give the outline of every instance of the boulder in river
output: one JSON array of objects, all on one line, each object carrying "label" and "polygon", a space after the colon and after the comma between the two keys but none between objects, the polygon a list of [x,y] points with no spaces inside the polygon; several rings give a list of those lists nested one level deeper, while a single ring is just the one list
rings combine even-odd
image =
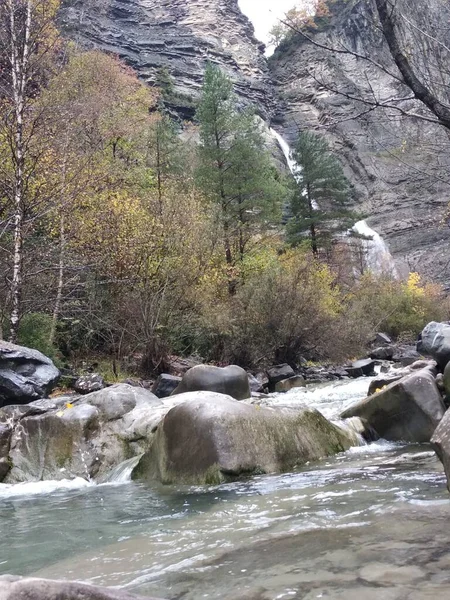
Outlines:
[{"label": "boulder in river", "polygon": [[232,365],[223,368],[210,365],[197,365],[186,372],[177,388],[174,390],[173,395],[189,392],[204,391],[215,392],[228,395],[237,400],[243,400],[251,397],[248,375],[245,370],[238,366]]},{"label": "boulder in river", "polygon": [[60,377],[60,373],[51,360],[40,352],[36,350],[8,343],[0,340],[0,407],[10,404],[25,404],[44,397],[54,389]]},{"label": "boulder in river", "polygon": [[279,365],[273,366],[267,369],[267,376],[269,381],[269,385],[272,391],[274,391],[275,384],[281,381],[289,378],[295,376],[295,372],[291,366],[285,363]]},{"label": "boulder in river", "polygon": [[0,410],[0,426],[10,428],[6,459],[11,467],[4,481],[10,483],[53,479],[58,480],[77,477],[88,479],[102,478],[120,463],[147,450],[153,438],[153,434],[164,413],[161,401],[149,391],[123,384],[119,384],[79,398],[66,397],[52,400],[43,400],[24,406],[7,406]]},{"label": "boulder in river", "polygon": [[151,391],[159,398],[165,398],[170,396],[175,390],[182,381],[181,377],[169,374],[160,374],[157,378],[152,387]]},{"label": "boulder in river", "polygon": [[350,377],[355,378],[366,376],[370,376],[375,374],[375,361],[369,358],[370,359],[363,359],[353,362],[351,366],[346,368],[347,373]]},{"label": "boulder in river", "polygon": [[141,459],[133,474],[134,479],[158,480],[166,484],[216,484],[245,475],[265,473],[278,473],[291,470],[308,462],[346,450],[355,444],[355,437],[331,423],[316,410],[305,408],[299,410],[262,408],[258,406],[236,401],[229,396],[213,393],[202,392],[186,394],[183,402],[169,411],[158,428],[153,445]]},{"label": "boulder in river", "polygon": [[446,409],[432,373],[428,368],[415,372],[387,386],[379,392],[360,401],[343,412],[341,418],[360,417],[382,438],[392,441],[399,441],[423,443],[429,442]]},{"label": "boulder in river", "polygon": [[446,323],[430,322],[423,330],[419,337],[419,340],[417,344],[417,351],[426,356],[429,356],[436,360],[442,371],[450,361],[450,324]]},{"label": "boulder in river", "polygon": [[447,486],[450,492],[450,411],[447,411],[443,418],[436,429],[431,439],[434,448],[438,456],[443,464],[447,479],[448,484]]},{"label": "boulder in river", "polygon": [[8,575],[4,575],[0,577],[0,600],[137,600],[144,597],[129,594],[121,590],[93,586],[77,582],[65,581],[56,581],[37,578],[24,578]]},{"label": "boulder in river", "polygon": [[294,376],[289,378],[281,381],[275,384],[275,392],[280,393],[284,393],[296,388],[302,388],[306,387],[306,382],[303,376],[299,375]]}]

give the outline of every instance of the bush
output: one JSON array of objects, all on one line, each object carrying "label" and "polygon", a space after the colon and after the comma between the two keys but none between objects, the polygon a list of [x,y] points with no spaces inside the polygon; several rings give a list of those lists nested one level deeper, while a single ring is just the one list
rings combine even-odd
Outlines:
[{"label": "bush", "polygon": [[21,319],[18,336],[18,341],[21,345],[38,350],[56,362],[60,361],[60,354],[57,347],[49,342],[52,325],[52,319],[50,315],[43,313],[28,313]]}]

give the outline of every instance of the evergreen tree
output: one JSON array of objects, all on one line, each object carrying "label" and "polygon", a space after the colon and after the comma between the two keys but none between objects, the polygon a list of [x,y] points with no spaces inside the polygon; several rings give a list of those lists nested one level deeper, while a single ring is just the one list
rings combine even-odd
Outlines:
[{"label": "evergreen tree", "polygon": [[355,221],[356,215],[348,208],[349,196],[349,184],[344,174],[342,166],[334,154],[330,151],[327,141],[321,136],[312,132],[302,132],[299,137],[292,155],[299,166],[299,174],[296,178],[296,187],[291,204],[292,217],[289,222],[287,228],[288,240],[291,245],[298,245],[308,236],[313,254],[317,256],[320,248],[326,247],[330,244],[333,234],[347,230]]},{"label": "evergreen tree", "polygon": [[[265,148],[263,136],[253,111],[249,109],[239,111],[237,99],[233,92],[233,85],[229,78],[216,66],[209,64],[206,69],[201,101],[197,111],[201,141],[199,152],[198,182],[205,195],[218,205],[222,221],[226,262],[229,266],[233,266],[242,259],[249,241],[280,218],[281,206],[286,191],[271,163],[270,156]],[[230,281],[230,293],[234,293],[236,282]]]}]

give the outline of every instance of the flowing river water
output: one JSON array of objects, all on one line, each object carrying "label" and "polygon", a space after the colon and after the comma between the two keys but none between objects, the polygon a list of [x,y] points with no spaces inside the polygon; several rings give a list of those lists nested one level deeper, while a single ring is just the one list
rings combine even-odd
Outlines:
[{"label": "flowing river water", "polygon": [[[126,481],[126,469],[109,484],[96,485],[80,480],[72,482],[45,482],[12,486],[0,485],[0,572],[79,580],[103,585],[124,587],[135,593],[169,599],[262,599],[405,600],[448,599],[450,595],[450,501],[442,468],[429,446],[410,446],[380,441],[282,475],[261,476],[221,486],[189,488],[139,484]],[[317,387],[314,391],[294,391],[273,400],[286,405],[305,403],[319,408],[328,418],[338,415],[340,410],[366,394],[369,379]]]}]

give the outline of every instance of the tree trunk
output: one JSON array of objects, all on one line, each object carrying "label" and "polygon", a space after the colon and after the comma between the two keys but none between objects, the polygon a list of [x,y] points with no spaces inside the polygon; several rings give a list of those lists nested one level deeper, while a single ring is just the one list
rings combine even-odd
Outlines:
[{"label": "tree trunk", "polygon": [[384,35],[393,59],[402,75],[404,82],[412,91],[417,99],[423,102],[428,108],[438,119],[441,125],[450,130],[450,109],[439,100],[422,82],[415,73],[414,69],[407,56],[402,50],[395,27],[395,3],[390,0],[375,0]]},{"label": "tree trunk", "polygon": [[13,271],[11,286],[10,341],[15,343],[17,339],[21,313],[22,277],[23,257],[22,253],[23,247],[24,209],[24,178],[25,156],[24,129],[25,100],[30,46],[30,37],[32,10],[31,0],[27,0],[23,36],[23,40],[17,40],[15,8],[13,0],[8,0],[9,20],[11,43],[11,52],[10,56],[13,93],[15,126],[14,137],[15,147],[14,151],[15,173],[13,186],[14,190],[14,230]]},{"label": "tree trunk", "polygon": [[61,214],[60,221],[59,257],[58,278],[57,292],[53,311],[51,328],[49,338],[49,343],[51,346],[54,342],[56,334],[57,325],[61,309],[64,285],[65,267],[65,248],[66,244],[65,229],[65,221],[64,214]]}]

